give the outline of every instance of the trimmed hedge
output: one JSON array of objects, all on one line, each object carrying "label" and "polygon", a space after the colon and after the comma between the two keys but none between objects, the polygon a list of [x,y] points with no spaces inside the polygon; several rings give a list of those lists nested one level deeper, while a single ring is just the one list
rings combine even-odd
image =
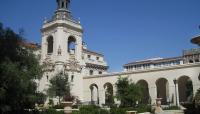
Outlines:
[{"label": "trimmed hedge", "polygon": [[81,106],[79,109],[79,111],[74,111],[73,114],[125,114],[127,110],[128,111],[134,111],[132,110],[139,112],[137,113],[147,112],[151,112],[151,106],[145,105],[141,105],[135,108],[130,108],[132,107],[128,108],[111,108],[110,111],[102,109],[100,107],[92,105],[88,105],[86,106]]},{"label": "trimmed hedge", "polygon": [[74,111],[73,114],[109,114],[109,111],[102,109],[100,107],[92,105],[87,105],[85,106],[81,106],[79,109],[79,111]]}]

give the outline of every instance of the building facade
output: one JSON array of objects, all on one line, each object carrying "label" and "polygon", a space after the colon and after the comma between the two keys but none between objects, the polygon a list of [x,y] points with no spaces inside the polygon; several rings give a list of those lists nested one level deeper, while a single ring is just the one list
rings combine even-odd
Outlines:
[{"label": "building facade", "polygon": [[[165,59],[161,58],[157,58],[141,61],[132,62],[124,65],[124,71],[117,73],[107,73],[108,66],[102,54],[91,51],[87,49],[87,45],[84,42],[82,38],[83,34],[83,29],[79,21],[73,18],[70,11],[70,0],[57,0],[57,9],[54,14],[51,20],[45,20],[41,30],[42,35],[41,50],[41,64],[45,66],[44,69],[45,72],[41,80],[39,81],[38,90],[45,93],[50,85],[49,80],[57,73],[61,72],[68,75],[70,83],[72,84],[72,94],[75,96],[85,104],[94,103],[98,105],[106,104],[107,94],[115,95],[116,90],[115,85],[119,77],[129,77],[133,82],[141,84],[145,88],[143,92],[146,96],[142,100],[149,103],[154,104],[156,98],[163,98],[163,105],[168,103],[173,104],[187,101],[191,97],[187,95],[188,87],[192,88],[194,94],[200,86],[200,62],[199,64],[200,56],[200,49],[187,50],[183,52],[183,55],[179,57],[169,58]],[[111,93],[108,93],[108,89],[112,89]],[[120,104],[117,100],[114,100],[116,104]]]},{"label": "building facade", "polygon": [[41,52],[41,64],[45,65],[44,70],[45,72],[43,77],[40,81],[39,86],[39,91],[46,92],[49,86],[49,80],[58,73],[61,72],[67,74],[72,85],[72,94],[77,97],[82,101],[84,96],[83,93],[83,76],[86,75],[104,74],[107,73],[107,64],[104,60],[104,56],[101,54],[88,50],[86,45],[83,41],[82,39],[83,29],[81,25],[80,26],[80,22],[73,18],[69,9],[70,1],[71,0],[57,0],[57,10],[56,10],[54,15],[51,20],[47,21],[45,21],[42,27],[41,31],[42,35]]}]

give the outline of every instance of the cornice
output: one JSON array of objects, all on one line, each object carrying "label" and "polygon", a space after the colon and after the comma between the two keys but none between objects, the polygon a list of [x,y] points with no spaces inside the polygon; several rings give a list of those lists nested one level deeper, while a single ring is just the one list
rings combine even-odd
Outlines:
[{"label": "cornice", "polygon": [[58,21],[54,21],[44,24],[41,30],[41,32],[45,32],[49,30],[53,29],[57,27],[64,27],[78,32],[83,33],[83,29],[82,29],[81,25],[68,21],[62,20],[56,20]]},{"label": "cornice", "polygon": [[106,74],[99,75],[89,76],[84,77],[83,79],[99,78],[109,77],[112,76],[116,76],[114,77],[124,75],[137,74],[151,72],[156,72],[170,70],[181,69],[193,67],[200,67],[200,63],[195,63],[193,64],[186,64],[174,66],[167,67],[157,68],[152,69],[140,70],[135,71],[123,72],[114,73]]}]

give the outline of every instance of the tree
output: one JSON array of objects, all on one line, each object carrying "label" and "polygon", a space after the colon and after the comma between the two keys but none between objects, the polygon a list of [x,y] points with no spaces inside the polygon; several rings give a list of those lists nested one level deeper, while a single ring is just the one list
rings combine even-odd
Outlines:
[{"label": "tree", "polygon": [[196,93],[194,98],[194,102],[196,107],[200,107],[200,89],[198,89]]},{"label": "tree", "polygon": [[29,49],[24,45],[25,41],[20,35],[12,31],[11,29],[7,28],[3,28],[3,24],[0,24],[0,50],[1,48],[0,55],[0,113],[23,112],[24,109],[30,109],[35,107],[35,105],[37,97],[36,92],[37,86],[35,80],[41,78],[42,74],[41,66],[40,66],[38,61],[33,53],[33,51]]},{"label": "tree", "polygon": [[188,102],[192,102],[193,96],[193,88],[192,81],[190,79],[188,82],[187,80],[186,87],[186,94],[187,100]]},{"label": "tree", "polygon": [[58,97],[59,99],[59,105],[60,103],[60,99],[65,96],[71,96],[70,91],[70,83],[68,81],[68,75],[64,74],[61,72],[57,74],[50,80],[50,84],[51,84],[48,90],[48,93],[50,97]]},{"label": "tree", "polygon": [[134,83],[129,80],[127,79],[129,78],[123,78],[119,77],[117,82],[116,83],[117,92],[116,93],[116,97],[119,101],[120,99],[121,104],[119,105],[122,107],[128,107],[133,106],[133,108],[136,104],[136,100],[137,101],[141,100],[142,96],[142,87],[137,84]]},{"label": "tree", "polygon": [[114,102],[113,91],[113,87],[109,86],[107,86],[105,94],[105,105],[110,106],[110,107],[113,106]]}]

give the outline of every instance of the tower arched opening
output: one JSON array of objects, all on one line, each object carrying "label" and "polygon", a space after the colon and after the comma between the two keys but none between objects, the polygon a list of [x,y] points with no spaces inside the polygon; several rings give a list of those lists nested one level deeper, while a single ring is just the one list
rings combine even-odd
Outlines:
[{"label": "tower arched opening", "polygon": [[181,103],[191,101],[193,96],[193,88],[192,79],[191,81],[190,77],[186,76],[181,76],[178,80],[178,86],[179,98],[179,102],[183,102]]},{"label": "tower arched opening", "polygon": [[157,93],[157,98],[162,98],[162,104],[165,105],[167,104],[167,99],[169,99],[169,85],[168,80],[164,78],[161,78],[156,81]]},{"label": "tower arched opening", "polygon": [[71,36],[68,38],[68,53],[73,55],[74,53],[75,55],[76,47],[76,41],[75,37]]},{"label": "tower arched opening", "polygon": [[47,39],[47,54],[52,54],[53,52],[53,36],[49,36]]},{"label": "tower arched opening", "polygon": [[149,104],[150,102],[150,97],[148,84],[146,80],[140,80],[136,83],[142,87],[142,98],[140,102],[140,103],[145,104]]}]

